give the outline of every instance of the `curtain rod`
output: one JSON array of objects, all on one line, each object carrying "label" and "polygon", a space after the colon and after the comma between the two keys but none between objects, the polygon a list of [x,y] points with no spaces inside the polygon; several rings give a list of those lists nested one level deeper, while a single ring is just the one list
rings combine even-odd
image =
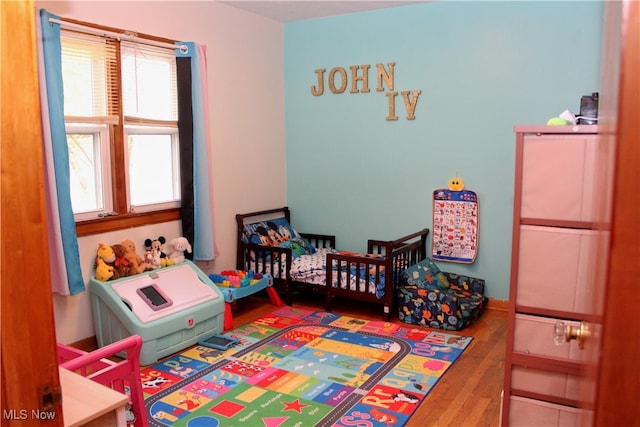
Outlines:
[{"label": "curtain rod", "polygon": [[121,40],[133,41],[158,47],[161,47],[174,50],[179,49],[182,54],[188,53],[189,47],[184,44],[179,44],[175,45],[168,43],[146,39],[126,34],[113,32],[68,22],[53,18],[49,18],[49,23],[57,23],[62,27],[81,30],[88,33],[99,35],[105,35]]}]

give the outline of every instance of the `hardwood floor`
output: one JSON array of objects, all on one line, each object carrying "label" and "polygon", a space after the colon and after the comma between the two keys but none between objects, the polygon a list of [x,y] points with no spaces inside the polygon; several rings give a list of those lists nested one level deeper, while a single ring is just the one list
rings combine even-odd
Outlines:
[{"label": "hardwood floor", "polygon": [[[500,398],[503,382],[507,321],[507,311],[501,307],[492,308],[491,302],[487,309],[473,325],[461,331],[452,333],[474,337],[472,343],[435,386],[406,425],[408,427],[450,426],[455,427],[497,427],[499,422]],[[273,310],[274,306],[266,298],[251,296],[238,301],[233,311],[234,326],[239,326]],[[377,307],[345,301],[336,300],[333,305],[333,312],[365,319],[381,319],[380,307]],[[305,298],[297,297],[294,301],[294,307],[320,310],[324,309],[322,298]],[[396,319],[393,323],[408,326]]]}]

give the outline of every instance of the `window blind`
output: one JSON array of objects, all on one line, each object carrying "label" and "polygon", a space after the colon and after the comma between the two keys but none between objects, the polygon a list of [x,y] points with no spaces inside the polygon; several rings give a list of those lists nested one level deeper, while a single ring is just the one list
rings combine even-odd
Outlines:
[{"label": "window blind", "polygon": [[65,119],[66,121],[117,124],[119,120],[118,108],[120,101],[118,94],[119,74],[116,56],[117,45],[115,41],[108,38],[70,31],[62,31],[61,37]]}]

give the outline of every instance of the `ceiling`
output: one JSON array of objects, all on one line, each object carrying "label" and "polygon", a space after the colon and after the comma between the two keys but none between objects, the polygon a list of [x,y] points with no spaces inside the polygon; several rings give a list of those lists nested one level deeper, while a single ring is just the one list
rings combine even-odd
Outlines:
[{"label": "ceiling", "polygon": [[390,1],[378,0],[350,0],[346,1],[332,0],[286,0],[282,1],[276,0],[229,0],[225,1],[219,0],[222,3],[248,11],[283,23],[339,15],[367,11],[384,8],[395,7],[418,3],[422,3],[428,0],[410,0],[406,1],[394,0]]}]

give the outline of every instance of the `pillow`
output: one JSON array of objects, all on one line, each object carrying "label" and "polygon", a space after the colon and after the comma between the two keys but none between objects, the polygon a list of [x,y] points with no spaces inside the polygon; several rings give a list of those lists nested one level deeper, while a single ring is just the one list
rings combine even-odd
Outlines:
[{"label": "pillow", "polygon": [[248,243],[260,244],[266,246],[278,246],[285,241],[290,239],[295,232],[289,224],[287,220],[283,217],[244,225],[242,237],[243,242]]},{"label": "pillow", "polygon": [[308,249],[304,241],[301,239],[294,238],[286,241],[282,243],[279,247],[284,248],[290,248],[292,252],[293,258],[297,258],[302,255],[308,254],[312,253]]},{"label": "pillow", "polygon": [[416,285],[420,287],[431,287],[435,286],[441,289],[446,289],[450,287],[450,285],[445,275],[430,258],[427,258],[407,269],[403,273],[407,280],[407,283],[411,285]]},{"label": "pillow", "polygon": [[303,247],[307,250],[309,254],[315,254],[317,251],[317,249],[313,246],[309,240],[303,237],[299,237],[299,241],[300,240]]},{"label": "pillow", "polygon": [[[300,235],[289,223],[285,217],[277,218],[244,225],[241,240],[246,243],[250,243],[273,247],[291,247],[296,246],[294,253],[300,255],[307,253],[311,254],[315,252],[315,248],[303,239]],[[293,241],[290,243],[286,242]]]}]

